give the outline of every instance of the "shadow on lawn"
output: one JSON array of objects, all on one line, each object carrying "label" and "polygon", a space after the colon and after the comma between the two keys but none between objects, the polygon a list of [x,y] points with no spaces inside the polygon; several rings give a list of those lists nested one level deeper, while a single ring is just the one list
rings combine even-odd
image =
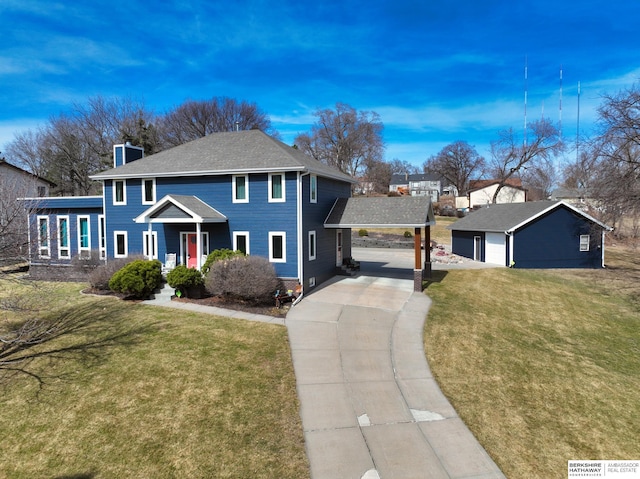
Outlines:
[{"label": "shadow on lawn", "polygon": [[427,289],[433,284],[442,282],[449,272],[445,270],[431,270],[431,276],[427,278],[427,279],[423,281],[423,290]]},{"label": "shadow on lawn", "polygon": [[57,362],[75,361],[88,366],[102,361],[113,348],[133,345],[139,342],[143,335],[155,329],[155,325],[151,324],[140,326],[133,325],[130,319],[131,305],[124,303],[115,303],[111,301],[90,303],[86,305],[69,307],[44,317],[33,317],[21,322],[15,322],[5,326],[5,330],[0,337],[0,385],[5,385],[16,376],[27,376],[37,381],[42,389],[47,380],[64,378],[64,373],[55,374],[55,366]]},{"label": "shadow on lawn", "polygon": [[66,475],[61,476],[57,476],[51,479],[92,479],[96,477],[96,474],[92,472],[88,473],[82,473]]}]

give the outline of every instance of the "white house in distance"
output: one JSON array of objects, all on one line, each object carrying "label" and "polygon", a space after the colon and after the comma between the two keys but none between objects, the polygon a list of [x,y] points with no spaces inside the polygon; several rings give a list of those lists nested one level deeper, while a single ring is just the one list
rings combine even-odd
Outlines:
[{"label": "white house in distance", "polygon": [[[493,197],[500,184],[499,180],[491,179],[493,180],[470,180],[469,187],[466,196],[456,197],[456,209],[472,209],[489,204],[493,203]],[[506,180],[505,184],[500,190],[496,199],[496,204],[517,203],[521,203],[526,202],[526,189],[523,188],[521,179],[517,178],[511,178]]]},{"label": "white house in distance", "polygon": [[424,174],[393,174],[389,186],[389,191],[397,193],[402,196],[429,196],[432,202],[438,202],[439,198],[442,193],[442,184],[440,178],[434,175]]},{"label": "white house in distance", "polygon": [[53,184],[49,181],[31,173],[10,163],[3,159],[0,159],[0,187],[4,193],[11,192],[15,198],[22,197],[42,197],[49,196],[49,191]]}]

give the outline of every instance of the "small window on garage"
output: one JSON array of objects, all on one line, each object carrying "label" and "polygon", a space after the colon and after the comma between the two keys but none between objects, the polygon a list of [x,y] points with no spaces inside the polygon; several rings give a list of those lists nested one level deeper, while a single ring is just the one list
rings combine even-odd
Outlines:
[{"label": "small window on garage", "polygon": [[590,241],[590,235],[580,235],[580,240],[579,245],[580,251],[589,251]]}]

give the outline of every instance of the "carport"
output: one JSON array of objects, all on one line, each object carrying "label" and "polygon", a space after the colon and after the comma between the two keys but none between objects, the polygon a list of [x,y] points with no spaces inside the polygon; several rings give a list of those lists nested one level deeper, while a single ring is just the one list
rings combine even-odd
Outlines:
[{"label": "carport", "polygon": [[[414,228],[414,291],[422,291],[422,281],[426,278],[431,276],[431,266],[429,250],[430,242],[430,226],[435,225],[435,219],[430,198],[425,196],[419,197],[357,197],[337,199],[323,226],[330,229],[409,228]],[[424,244],[426,255],[424,265],[422,261],[422,250]],[[424,227],[424,236],[421,234]]]}]

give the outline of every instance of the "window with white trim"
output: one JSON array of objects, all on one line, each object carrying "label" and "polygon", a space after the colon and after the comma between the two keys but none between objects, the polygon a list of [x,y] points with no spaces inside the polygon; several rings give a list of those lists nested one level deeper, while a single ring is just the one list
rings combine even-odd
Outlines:
[{"label": "window with white trim", "polygon": [[126,180],[113,180],[113,205],[126,205],[127,201],[126,188]]},{"label": "window with white trim", "polygon": [[249,236],[249,231],[238,231],[233,233],[233,247],[234,251],[242,251],[246,255],[250,255]]},{"label": "window with white trim", "polygon": [[579,244],[579,249],[582,253],[583,252],[589,251],[590,243],[590,235],[580,235]]},{"label": "window with white trim", "polygon": [[142,204],[146,205],[155,204],[156,200],[156,181],[153,177],[152,179],[143,179],[141,183],[142,193]]},{"label": "window with white trim", "polygon": [[91,245],[90,220],[89,216],[78,216],[77,220],[78,246],[78,251],[79,257],[83,258],[87,258],[91,256]]},{"label": "window with white trim", "polygon": [[98,225],[99,243],[99,247],[100,259],[106,259],[106,236],[105,219],[105,215],[98,215]]},{"label": "window with white trim", "polygon": [[153,231],[152,232],[144,231],[143,234],[143,255],[148,259],[158,259],[157,248],[157,232]]},{"label": "window with white trim", "polygon": [[114,231],[114,258],[126,258],[128,255],[128,235],[127,231]]},{"label": "window with white trim", "polygon": [[283,173],[270,173],[268,176],[269,202],[286,202],[285,187],[285,179]]},{"label": "window with white trim", "polygon": [[317,247],[316,240],[316,231],[309,231],[308,236],[309,261],[317,259],[316,258],[316,251]]},{"label": "window with white trim", "polygon": [[50,249],[49,226],[49,220],[48,216],[37,216],[38,236],[38,254],[40,258],[50,258]]},{"label": "window with white trim", "polygon": [[269,262],[286,262],[286,232],[269,232]]},{"label": "window with white trim", "polygon": [[248,175],[234,175],[232,178],[232,185],[233,203],[249,203],[249,184]]},{"label": "window with white trim", "polygon": [[70,258],[69,232],[69,216],[58,216],[57,220],[58,222],[58,254],[59,258]]},{"label": "window with white trim", "polygon": [[317,176],[313,173],[310,177],[310,203],[317,203]]}]

